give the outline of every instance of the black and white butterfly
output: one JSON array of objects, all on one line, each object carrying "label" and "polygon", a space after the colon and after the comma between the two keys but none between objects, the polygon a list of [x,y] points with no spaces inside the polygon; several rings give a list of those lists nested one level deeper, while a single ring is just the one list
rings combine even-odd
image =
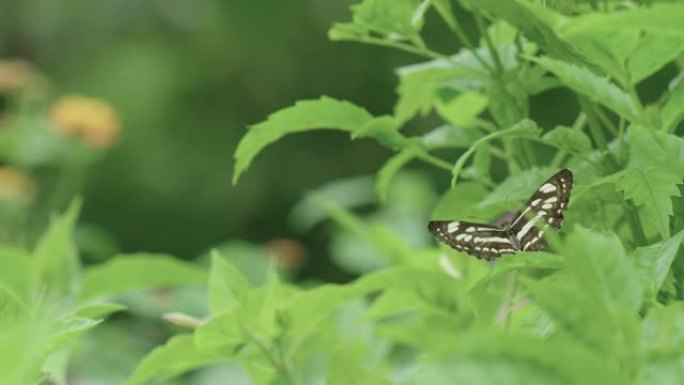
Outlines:
[{"label": "black and white butterfly", "polygon": [[515,253],[521,251],[534,251],[543,248],[546,244],[543,233],[550,227],[556,230],[560,228],[572,189],[573,175],[569,169],[563,169],[551,177],[539,187],[528,201],[525,208],[516,214],[510,222],[497,226],[460,221],[430,221],[427,228],[434,234],[437,239],[453,248],[486,260],[493,260],[502,255]]}]

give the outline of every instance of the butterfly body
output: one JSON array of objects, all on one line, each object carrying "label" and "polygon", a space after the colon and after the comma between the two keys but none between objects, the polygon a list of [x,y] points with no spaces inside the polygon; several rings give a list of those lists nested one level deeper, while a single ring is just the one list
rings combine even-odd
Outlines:
[{"label": "butterfly body", "polygon": [[521,251],[535,251],[543,248],[546,244],[544,233],[549,227],[556,230],[560,228],[569,199],[572,188],[573,178],[572,171],[564,169],[554,175],[538,188],[527,202],[526,207],[515,215],[510,222],[496,226],[460,221],[429,221],[428,228],[437,239],[453,248],[486,260],[494,260],[502,255],[515,253]]}]

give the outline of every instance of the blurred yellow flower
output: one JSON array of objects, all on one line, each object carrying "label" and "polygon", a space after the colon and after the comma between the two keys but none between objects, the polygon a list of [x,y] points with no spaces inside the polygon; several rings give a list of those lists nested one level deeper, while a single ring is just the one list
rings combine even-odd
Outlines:
[{"label": "blurred yellow flower", "polygon": [[106,148],[112,146],[118,139],[120,128],[120,123],[116,112],[110,104],[105,101],[93,98],[72,95],[59,98],[52,107],[50,113],[50,120],[55,131],[61,135],[82,137],[91,148]]},{"label": "blurred yellow flower", "polygon": [[30,62],[22,59],[6,59],[0,61],[0,93],[10,92],[27,88],[40,88],[47,85],[47,79],[39,72],[35,68]]},{"label": "blurred yellow flower", "polygon": [[37,192],[37,184],[30,176],[18,169],[6,166],[4,167],[0,167],[0,200],[21,204],[29,204],[34,200]]}]

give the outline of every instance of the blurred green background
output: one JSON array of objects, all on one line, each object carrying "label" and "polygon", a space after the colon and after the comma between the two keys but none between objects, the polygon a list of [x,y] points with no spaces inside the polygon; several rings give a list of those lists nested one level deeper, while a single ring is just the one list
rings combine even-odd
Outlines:
[{"label": "blurred green background", "polygon": [[191,259],[213,245],[235,238],[258,242],[281,237],[302,237],[287,227],[286,218],[294,203],[309,189],[340,177],[370,173],[379,166],[388,153],[371,142],[351,142],[339,133],[307,134],[288,138],[263,154],[235,188],[230,183],[234,148],[248,126],[265,119],[268,114],[299,99],[316,98],[324,94],[353,101],[375,113],[388,113],[394,101],[395,67],[410,62],[411,57],[395,51],[349,43],[331,43],[325,34],[332,22],[349,19],[349,1],[292,1],[204,0],[196,2],[178,1],[4,0],[0,14],[0,49],[3,58],[21,57],[30,60],[51,82],[54,95],[75,93],[105,99],[115,107],[122,121],[122,139],[88,175],[82,223],[93,224],[110,233],[121,251],[160,251]]}]

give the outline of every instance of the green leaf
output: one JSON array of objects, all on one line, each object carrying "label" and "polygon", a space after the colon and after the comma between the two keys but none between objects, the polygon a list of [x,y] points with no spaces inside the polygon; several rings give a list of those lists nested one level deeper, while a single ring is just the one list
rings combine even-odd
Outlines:
[{"label": "green leaf", "polygon": [[400,39],[410,39],[417,36],[422,26],[422,18],[416,18],[416,13],[419,2],[412,0],[365,0],[360,3],[351,7],[353,14],[353,22],[371,32],[377,33],[390,38],[393,40]]},{"label": "green leaf", "polygon": [[484,111],[487,107],[488,101],[487,97],[478,92],[469,91],[461,93],[454,97],[446,101],[438,100],[436,107],[439,114],[449,123],[457,127],[468,127],[476,124],[478,115]]},{"label": "green leaf", "polygon": [[29,255],[22,250],[5,247],[0,247],[0,297],[3,304],[3,313],[9,317],[12,309],[16,308],[17,311],[22,312],[30,311],[31,305],[31,271]]},{"label": "green leaf", "polygon": [[496,138],[503,137],[526,138],[535,138],[539,136],[541,130],[536,123],[528,119],[524,119],[516,124],[506,129],[487,135],[476,142],[463,154],[459,158],[454,165],[452,172],[452,178],[451,183],[452,187],[455,185],[461,170],[469,157],[481,146]]},{"label": "green leaf", "polygon": [[333,350],[329,366],[327,380],[327,385],[346,385],[350,384],[367,385],[391,385],[392,383],[383,376],[378,369],[369,368],[368,362],[365,358],[367,355],[367,344],[360,342],[353,342],[345,341]]},{"label": "green leaf", "polygon": [[534,192],[534,186],[539,186],[553,174],[555,170],[548,168],[532,168],[520,172],[510,176],[502,182],[478,204],[483,207],[486,206],[504,204],[508,206],[521,201],[526,201]]},{"label": "green leaf", "polygon": [[415,158],[420,150],[414,147],[408,147],[392,157],[382,166],[378,173],[375,189],[381,203],[385,204],[387,202],[387,198],[391,182],[395,175],[399,172],[401,168]]},{"label": "green leaf", "polygon": [[83,277],[82,290],[80,294],[80,301],[83,302],[94,298],[121,294],[128,291],[152,288],[161,286],[176,285],[206,284],[208,275],[206,270],[190,263],[179,260],[171,256],[160,254],[137,253],[117,256],[102,264],[87,269]]},{"label": "green leaf", "polygon": [[604,78],[597,75],[585,68],[546,57],[529,59],[537,63],[553,73],[567,86],[573,90],[588,97],[593,100],[606,106],[624,118],[633,122],[639,120],[639,109],[633,100],[622,90]]},{"label": "green leaf", "polygon": [[228,310],[245,300],[249,288],[249,284],[240,271],[227,261],[224,258],[216,249],[211,255],[211,267],[209,277],[209,305],[211,314],[215,315]]},{"label": "green leaf", "polygon": [[559,338],[545,340],[528,336],[501,333],[490,330],[485,333],[473,333],[463,338],[450,354],[443,358],[426,362],[418,372],[415,380],[416,384],[444,385],[459,384],[486,385],[491,384],[530,385],[570,384],[577,385],[619,385],[630,383],[607,359],[583,348],[567,339]]},{"label": "green leaf", "polygon": [[372,119],[358,129],[352,130],[352,139],[367,138],[372,138],[379,142],[380,144],[393,150],[400,150],[406,147],[411,141],[398,131],[399,125],[396,119],[391,116],[381,116]]},{"label": "green leaf", "polygon": [[554,27],[560,17],[546,8],[531,2],[515,0],[504,1],[492,0],[470,0],[466,1],[474,9],[485,11],[505,20],[522,31],[529,40],[537,44],[548,54],[553,57],[566,61],[582,64],[589,62],[576,48],[557,33]]},{"label": "green leaf", "polygon": [[660,235],[665,239],[669,237],[669,218],[673,213],[672,196],[679,196],[678,184],[682,183],[682,178],[675,173],[674,167],[670,166],[667,156],[669,148],[662,148],[655,138],[646,131],[637,126],[631,126],[628,132],[627,138],[630,148],[628,167],[621,172],[620,176],[615,182],[617,190],[624,191],[625,198],[633,200],[637,206],[642,206],[644,211],[647,222],[655,227]]},{"label": "green leaf", "polygon": [[641,304],[642,296],[640,280],[636,267],[632,259],[627,257],[621,241],[615,234],[597,232],[577,226],[574,231],[568,236],[565,246],[564,253],[568,269],[579,287],[591,296],[611,307],[637,310]]},{"label": "green leaf", "polygon": [[631,252],[631,256],[636,262],[638,266],[648,294],[654,297],[661,288],[663,284],[681,244],[684,237],[684,231],[680,231],[679,233],[668,239],[644,247],[640,247]]},{"label": "green leaf", "polygon": [[69,317],[59,321],[57,324],[57,331],[52,334],[46,351],[50,353],[54,352],[63,347],[77,337],[91,329],[103,321],[99,320],[96,320],[80,317]]},{"label": "green leaf", "polygon": [[607,71],[610,75],[619,79],[622,84],[629,85],[635,84],[661,69],[665,64],[675,59],[684,49],[684,30],[678,22],[684,15],[684,7],[668,4],[655,4],[651,7],[627,8],[608,13],[590,13],[567,20],[560,28],[560,34]]},{"label": "green leaf", "polygon": [[150,353],[143,359],[125,384],[128,385],[134,385],[143,384],[153,379],[165,380],[182,374],[192,370],[218,363],[226,359],[226,355],[218,352],[206,351],[198,350],[195,345],[193,335],[179,335],[173,337],[163,346],[157,348]]},{"label": "green leaf", "polygon": [[299,101],[294,106],[283,109],[270,115],[267,120],[251,127],[247,133],[241,140],[235,152],[236,162],[234,168],[233,183],[236,183],[241,173],[247,169],[255,156],[267,146],[288,134],[308,131],[318,129],[336,129],[350,132],[360,128],[374,118],[364,109],[346,101],[342,101],[323,96],[316,100]]},{"label": "green leaf", "polygon": [[662,120],[664,129],[669,132],[673,132],[678,124],[684,119],[684,78],[682,78],[670,92],[670,95],[662,109]]},{"label": "green leaf", "polygon": [[542,139],[545,143],[574,154],[586,154],[592,150],[591,140],[589,138],[585,133],[579,130],[568,127],[558,126],[545,134]]},{"label": "green leaf", "polygon": [[431,215],[431,218],[444,220],[451,218],[466,218],[469,216],[484,216],[487,212],[478,211],[479,206],[477,204],[481,201],[482,197],[487,195],[487,191],[482,185],[471,182],[463,182],[458,184],[453,188],[449,189],[440,199],[437,203]]},{"label": "green leaf", "polygon": [[638,385],[663,384],[680,384],[684,379],[684,352],[682,352],[682,343],[684,339],[684,302],[675,302],[665,307],[653,308],[646,317],[643,322],[642,342],[646,356],[644,367],[640,372],[637,381]]},{"label": "green leaf", "polygon": [[106,317],[108,315],[117,312],[126,310],[127,306],[119,304],[114,303],[100,302],[91,303],[79,306],[75,314],[78,317],[88,318],[93,319]]},{"label": "green leaf", "polygon": [[46,285],[49,295],[58,297],[73,293],[77,290],[74,286],[77,282],[76,277],[80,268],[80,261],[73,240],[73,231],[81,206],[80,200],[73,200],[63,215],[53,222],[47,231],[41,238],[32,254],[33,270],[40,285]]},{"label": "green leaf", "polygon": [[443,148],[467,148],[484,136],[479,130],[452,126],[448,125],[443,125],[434,129],[423,135],[421,139],[423,144],[428,148],[432,149]]},{"label": "green leaf", "polygon": [[34,318],[22,317],[14,319],[3,318],[0,327],[0,369],[0,383],[11,385],[36,384],[39,378],[40,358],[44,356],[45,350],[49,340],[50,327],[49,320],[42,314],[36,314]]},{"label": "green leaf", "polygon": [[400,68],[397,72],[399,79],[399,84],[397,91],[399,98],[394,108],[394,114],[399,122],[406,122],[412,118],[417,114],[426,115],[432,110],[438,99],[438,90],[446,86],[447,82],[452,81],[468,74],[468,70],[443,60],[438,60],[429,62],[413,65]]}]

